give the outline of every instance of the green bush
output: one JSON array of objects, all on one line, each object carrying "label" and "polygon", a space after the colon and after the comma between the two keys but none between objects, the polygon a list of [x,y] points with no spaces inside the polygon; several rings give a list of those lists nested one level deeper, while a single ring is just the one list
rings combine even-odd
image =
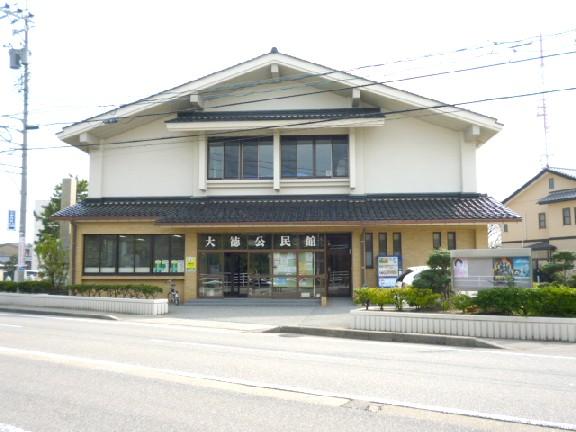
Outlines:
[{"label": "green bush", "polygon": [[43,294],[64,295],[68,294],[66,290],[61,288],[54,288],[49,280],[40,280],[38,281],[23,281],[19,282],[11,281],[0,281],[0,292],[8,292],[34,294]]},{"label": "green bush", "polygon": [[525,289],[519,288],[497,288],[480,291],[474,302],[482,312],[511,315],[536,316],[576,316],[576,288],[549,284],[536,288]]},{"label": "green bush", "polygon": [[474,299],[467,295],[463,294],[459,294],[449,298],[445,303],[444,309],[448,310],[455,309],[460,311],[463,313],[467,312],[476,305]]},{"label": "green bush", "polygon": [[354,298],[353,300],[355,304],[359,304],[366,307],[367,311],[369,307],[371,302],[370,297],[370,290],[373,290],[373,288],[360,288],[354,291]]},{"label": "green bush", "polygon": [[85,296],[104,297],[142,298],[154,298],[163,292],[162,288],[153,285],[139,284],[112,285],[94,284],[78,284],[69,286],[69,288],[73,295]]},{"label": "green bush", "polygon": [[405,300],[410,306],[414,307],[418,310],[423,309],[432,309],[438,306],[442,294],[433,293],[432,289],[428,289],[406,288],[404,294]]}]

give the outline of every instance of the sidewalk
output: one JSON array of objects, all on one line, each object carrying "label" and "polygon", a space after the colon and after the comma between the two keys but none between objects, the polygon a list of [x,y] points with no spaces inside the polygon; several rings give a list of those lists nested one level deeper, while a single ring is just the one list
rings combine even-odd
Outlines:
[{"label": "sidewalk", "polygon": [[291,307],[263,306],[222,306],[218,305],[196,306],[185,305],[177,306],[170,305],[169,314],[160,316],[142,316],[122,314],[105,314],[87,311],[76,311],[59,308],[41,308],[0,305],[0,313],[10,312],[15,313],[62,316],[134,322],[148,324],[174,325],[195,328],[226,329],[247,332],[291,333],[362,340],[432,344],[459,347],[495,348],[535,355],[564,355],[576,358],[576,344],[547,342],[472,338],[453,336],[411,334],[381,332],[374,332],[351,330],[352,319],[349,312],[356,307],[350,299],[337,299],[331,299],[326,307],[314,304]]}]

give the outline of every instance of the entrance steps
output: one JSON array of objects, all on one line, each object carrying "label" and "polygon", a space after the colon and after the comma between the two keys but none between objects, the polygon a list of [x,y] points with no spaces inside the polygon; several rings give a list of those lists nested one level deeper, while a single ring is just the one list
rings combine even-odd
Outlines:
[{"label": "entrance steps", "polygon": [[289,298],[285,299],[277,298],[251,298],[233,297],[231,298],[204,298],[194,299],[187,302],[183,305],[190,306],[200,306],[251,307],[276,307],[280,306],[291,307],[313,307],[321,305],[321,298],[315,298],[293,299]]}]

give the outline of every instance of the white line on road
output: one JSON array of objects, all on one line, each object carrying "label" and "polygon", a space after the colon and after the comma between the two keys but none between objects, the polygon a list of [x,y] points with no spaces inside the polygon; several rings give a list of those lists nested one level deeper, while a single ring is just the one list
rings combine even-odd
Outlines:
[{"label": "white line on road", "polygon": [[39,361],[46,361],[81,368],[101,370],[146,378],[162,379],[166,381],[179,382],[210,388],[237,392],[246,394],[332,406],[341,406],[353,400],[384,405],[409,408],[445,414],[458,415],[504,422],[522,424],[576,431],[576,424],[555,422],[544,420],[518,417],[495,413],[487,413],[461,409],[379,398],[361,395],[347,394],[298,387],[286,386],[232,378],[214,376],[173,369],[156,368],[134,364],[88,358],[54,353],[0,346],[0,355],[5,355]]},{"label": "white line on road", "polygon": [[[23,326],[22,325],[6,324],[0,323],[0,326],[6,327],[19,328],[23,328]],[[1,428],[0,431],[1,432]]]},{"label": "white line on road", "polygon": [[0,423],[0,432],[28,432],[24,430],[12,425]]}]

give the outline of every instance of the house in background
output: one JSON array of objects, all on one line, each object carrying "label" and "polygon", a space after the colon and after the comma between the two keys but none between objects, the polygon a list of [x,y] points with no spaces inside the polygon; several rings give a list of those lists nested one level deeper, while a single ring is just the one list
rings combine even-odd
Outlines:
[{"label": "house in background", "polygon": [[549,261],[551,255],[556,251],[576,251],[576,169],[544,168],[537,174],[504,200],[504,204],[512,209],[522,217],[522,223],[502,223],[502,246],[511,248],[528,247],[532,249],[533,269],[538,269],[543,264]]},{"label": "house in background", "polygon": [[487,224],[520,220],[517,214],[476,190],[476,151],[501,129],[496,119],[445,104],[284,54],[274,48],[271,52],[65,128],[58,138],[90,154],[89,198],[56,214],[54,219],[72,222],[72,270],[74,283],[152,283],[165,287],[174,282],[184,298],[233,296],[288,297],[351,296],[354,288],[377,285],[376,256],[398,256],[403,267],[423,265],[434,248],[487,248]]}]

